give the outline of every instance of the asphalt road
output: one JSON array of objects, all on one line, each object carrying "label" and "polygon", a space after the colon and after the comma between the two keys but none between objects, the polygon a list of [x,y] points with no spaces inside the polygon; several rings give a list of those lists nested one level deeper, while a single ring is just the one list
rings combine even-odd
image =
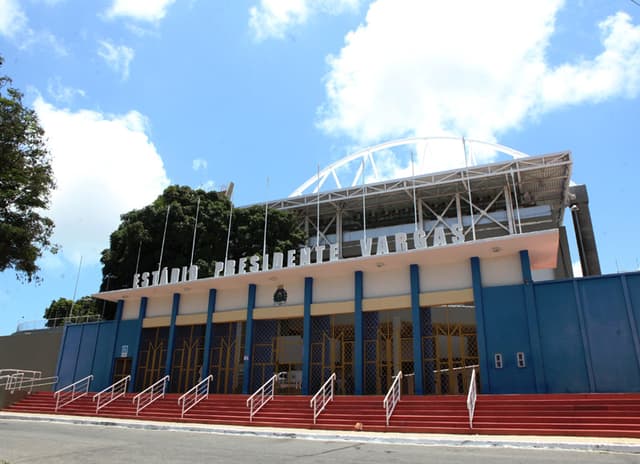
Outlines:
[{"label": "asphalt road", "polygon": [[37,463],[146,463],[246,463],[311,464],[329,463],[333,464],[362,463],[370,464],[435,463],[472,463],[476,464],[525,463],[640,463],[640,455],[636,454],[527,449],[425,446],[404,444],[398,445],[311,440],[291,438],[270,438],[178,431],[143,430],[109,426],[81,425],[13,420],[0,420],[0,464]]}]

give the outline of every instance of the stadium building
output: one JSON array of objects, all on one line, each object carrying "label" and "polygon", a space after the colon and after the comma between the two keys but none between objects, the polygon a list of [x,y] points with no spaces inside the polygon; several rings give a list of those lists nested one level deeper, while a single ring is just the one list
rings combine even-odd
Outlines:
[{"label": "stadium building", "polygon": [[[146,270],[132,277],[131,288],[98,293],[97,298],[118,303],[116,320],[66,326],[57,367],[60,387],[92,374],[92,390],[97,391],[131,374],[130,391],[139,391],[169,374],[169,391],[184,392],[211,373],[211,393],[252,393],[274,375],[278,375],[280,393],[312,394],[335,372],[337,394],[385,394],[397,372],[404,372],[404,391],[421,395],[465,394],[474,368],[481,393],[640,392],[640,272],[601,276],[585,186],[571,185],[572,158],[569,151],[529,157],[507,147],[457,139],[404,139],[357,152],[319,172],[287,198],[265,203],[266,228],[270,209],[290,210],[300,218],[308,239],[300,248],[278,253],[266,249],[265,256],[235,256],[217,264],[214,277],[198,277],[196,268],[177,263],[163,270]],[[402,179],[381,180],[384,160],[410,152],[425,155],[437,150],[460,150],[460,168],[414,176],[413,154]],[[568,235],[564,225],[565,212],[570,214],[585,278],[573,278]],[[347,184],[342,181],[346,172],[352,180]]]}]

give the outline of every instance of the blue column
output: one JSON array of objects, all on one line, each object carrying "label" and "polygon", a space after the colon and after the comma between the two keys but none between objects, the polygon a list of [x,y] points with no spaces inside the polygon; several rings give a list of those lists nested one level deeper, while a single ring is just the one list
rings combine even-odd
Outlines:
[{"label": "blue column", "polygon": [[167,356],[165,370],[165,375],[171,375],[175,337],[176,319],[179,311],[180,295],[178,292],[173,295],[173,300],[171,318],[169,334],[167,348]]},{"label": "blue column", "polygon": [[111,365],[109,373],[109,377],[108,381],[111,385],[113,377],[114,365],[116,353],[118,341],[118,335],[120,323],[122,318],[122,314],[123,310],[124,300],[121,299],[117,301],[115,320],[115,329],[113,347],[111,359]]},{"label": "blue column", "polygon": [[537,314],[537,310],[528,250],[521,250],[520,255],[525,301],[525,306],[531,350],[536,388],[536,393],[546,393],[547,390],[542,351],[540,340],[540,334]]},{"label": "blue column", "polygon": [[410,264],[411,301],[413,339],[413,349],[414,371],[415,375],[414,380],[414,391],[416,395],[421,395],[424,393],[423,369],[422,335],[422,327],[420,305],[420,284],[419,267],[415,264]]},{"label": "blue column", "polygon": [[251,358],[253,343],[253,311],[255,307],[256,289],[256,284],[250,284],[248,291],[247,318],[246,322],[245,347],[243,373],[243,394],[249,394],[249,390],[250,386],[252,361]]},{"label": "blue column", "polygon": [[313,278],[309,277],[306,277],[304,287],[304,303],[303,336],[303,361],[302,384],[302,395],[309,395],[310,373],[311,345],[311,308],[313,292]]},{"label": "blue column", "polygon": [[354,323],[355,334],[354,347],[354,393],[357,395],[363,395],[364,365],[364,350],[363,327],[363,311],[362,307],[363,293],[363,271],[355,271],[355,278]]},{"label": "blue column", "polygon": [[205,331],[205,337],[202,369],[201,370],[202,380],[210,374],[210,352],[211,342],[213,335],[213,322],[212,320],[215,309],[216,297],[217,293],[216,289],[210,289],[209,294],[207,316]]},{"label": "blue column", "polygon": [[134,391],[137,373],[139,359],[139,355],[141,336],[143,325],[143,321],[146,316],[146,312],[148,301],[148,297],[142,297],[140,303],[138,323],[138,331],[135,346],[131,347],[133,352],[131,372],[131,380],[128,389],[129,393]]},{"label": "blue column", "polygon": [[470,259],[471,265],[473,290],[476,319],[478,348],[481,385],[481,393],[491,393],[490,384],[490,355],[487,350],[487,341],[484,314],[485,310],[483,302],[482,281],[481,276],[480,261],[478,257],[473,257]]}]

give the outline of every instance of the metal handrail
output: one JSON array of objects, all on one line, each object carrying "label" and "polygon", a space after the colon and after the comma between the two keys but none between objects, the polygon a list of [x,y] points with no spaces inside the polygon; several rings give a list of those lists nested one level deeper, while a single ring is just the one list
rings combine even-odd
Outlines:
[{"label": "metal handrail", "polygon": [[209,384],[212,380],[214,376],[210,375],[208,376],[182,395],[178,400],[178,404],[182,403],[182,409],[181,418],[184,418],[184,414],[199,403],[199,402],[208,397],[209,391]]},{"label": "metal handrail", "polygon": [[93,375],[90,375],[56,391],[54,394],[56,401],[55,411],[57,412],[60,408],[88,394],[90,384],[93,379]]},{"label": "metal handrail", "polygon": [[475,406],[477,398],[476,373],[475,367],[472,372],[469,389],[467,397],[467,407],[469,414],[469,420],[470,428],[473,428],[473,419],[475,411]]},{"label": "metal handrail", "polygon": [[[104,407],[122,396],[126,393],[128,384],[132,376],[128,375],[127,376],[107,387],[93,396],[93,400],[95,403],[97,398],[96,414]],[[106,394],[110,394],[107,400],[103,402],[103,395],[106,396]]]},{"label": "metal handrail", "polygon": [[393,382],[389,390],[384,399],[383,404],[385,408],[386,421],[386,425],[389,426],[389,421],[392,414],[397,404],[400,400],[401,396],[401,386],[400,382],[403,376],[402,371],[399,371],[395,377]]},{"label": "metal handrail", "polygon": [[[138,394],[133,398],[132,403],[136,403],[136,416],[139,415],[139,412],[158,399],[164,397],[166,390],[166,384],[170,377],[171,376],[167,375],[162,378]],[[161,391],[159,391],[160,384],[162,387]],[[142,406],[141,403],[141,398],[142,399]]]},{"label": "metal handrail", "polygon": [[[325,408],[328,403],[333,400],[334,396],[334,383],[336,379],[335,371],[310,400],[310,407],[313,407],[314,412],[313,417],[313,423],[316,424],[317,418],[320,414]],[[322,399],[320,406],[318,406],[317,401],[320,396]],[[329,388],[327,393],[327,387]]]},{"label": "metal handrail", "polygon": [[28,385],[30,389],[29,393],[31,393],[34,385],[34,381],[41,379],[42,372],[40,371],[17,369],[0,369],[0,387],[4,387],[6,390],[10,390],[12,394],[17,390],[21,390]]},{"label": "metal handrail", "polygon": [[480,366],[477,364],[475,365],[463,366],[461,367],[449,368],[433,370],[433,374],[453,371],[462,371],[470,369],[473,369]]},{"label": "metal handrail", "polygon": [[[253,417],[269,400],[273,399],[274,395],[275,387],[275,383],[278,377],[278,374],[275,374],[266,382],[252,395],[247,399],[246,404],[250,409],[250,422],[252,422]],[[256,402],[256,397],[258,399]]]},{"label": "metal handrail", "polygon": [[[22,379],[19,384],[15,383],[10,386],[12,395],[16,390],[19,391],[29,389],[29,393],[32,393],[33,388],[57,384],[59,379],[58,376],[53,376],[51,377],[38,377],[34,378]],[[9,388],[6,389],[9,390]]]}]

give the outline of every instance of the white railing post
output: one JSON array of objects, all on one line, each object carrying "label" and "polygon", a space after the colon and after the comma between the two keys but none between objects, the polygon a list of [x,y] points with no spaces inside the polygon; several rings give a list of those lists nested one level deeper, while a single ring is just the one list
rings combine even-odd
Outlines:
[{"label": "white railing post", "polygon": [[[250,409],[250,422],[252,422],[253,416],[269,401],[274,398],[275,384],[279,374],[275,374],[266,382],[252,395],[248,398],[246,402],[246,406]],[[257,405],[255,400],[258,396],[259,400],[257,403]]]},{"label": "white railing post", "polygon": [[214,376],[210,375],[208,376],[182,395],[178,400],[178,404],[182,403],[182,409],[181,418],[184,418],[184,414],[199,403],[199,402],[208,397],[209,391],[209,384],[212,380]]},{"label": "white railing post", "polygon": [[136,416],[138,416],[140,411],[141,411],[158,399],[164,397],[166,390],[166,385],[171,376],[167,375],[162,378],[138,394],[133,398],[132,403],[136,404]]},{"label": "white railing post", "polygon": [[93,375],[90,375],[56,391],[54,394],[56,401],[55,411],[57,412],[60,408],[88,394],[91,382],[93,379]]},{"label": "white railing post", "polygon": [[383,404],[385,408],[386,416],[386,422],[387,428],[389,425],[389,421],[392,414],[397,404],[400,400],[401,396],[401,380],[403,375],[401,370],[399,371],[394,380],[389,390],[384,399]]},{"label": "white railing post", "polygon": [[[313,409],[313,423],[316,424],[317,418],[320,414],[325,408],[328,403],[333,400],[334,396],[334,383],[336,379],[336,374],[332,373],[328,380],[324,383],[310,401],[310,405]],[[321,398],[320,404],[318,407],[318,398]]]},{"label": "white railing post", "polygon": [[472,372],[469,389],[467,397],[467,407],[469,415],[469,420],[470,428],[473,428],[473,419],[475,411],[475,406],[477,397],[476,376],[475,367]]},{"label": "white railing post", "polygon": [[[96,413],[101,409],[125,394],[127,390],[128,383],[132,377],[128,375],[111,385],[107,387],[98,393],[93,396],[93,400],[95,403],[97,398]],[[104,394],[106,397],[106,394],[109,394],[109,399],[104,402],[102,400]]]}]

